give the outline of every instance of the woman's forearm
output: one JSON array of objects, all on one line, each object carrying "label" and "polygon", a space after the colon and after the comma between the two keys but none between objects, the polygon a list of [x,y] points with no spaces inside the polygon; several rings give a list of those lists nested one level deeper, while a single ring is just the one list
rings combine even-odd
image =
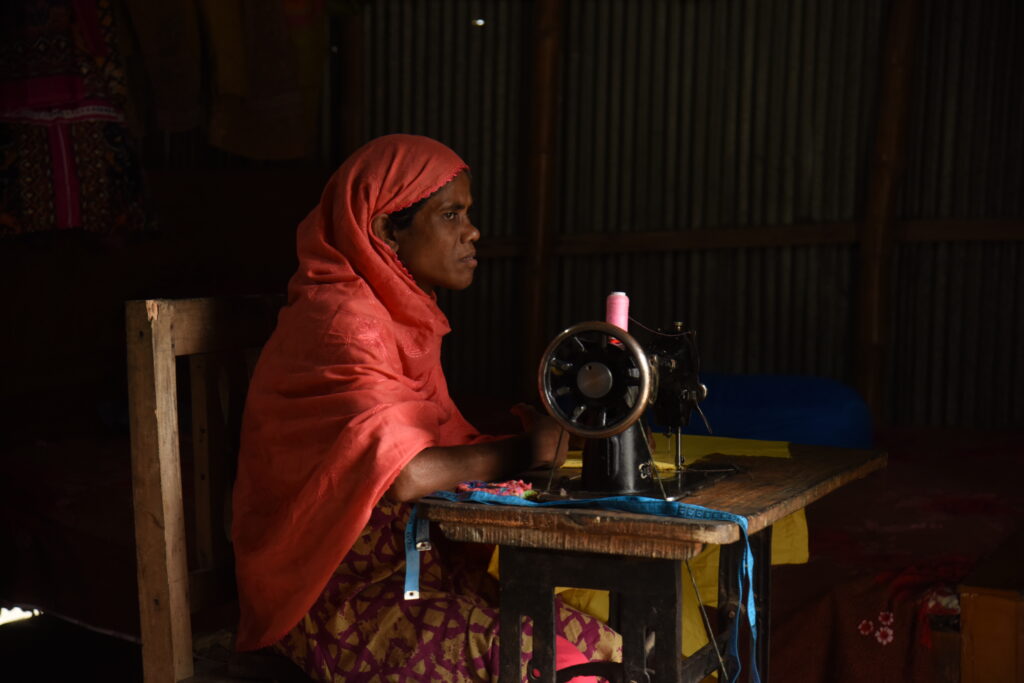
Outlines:
[{"label": "woman's forearm", "polygon": [[438,490],[451,488],[459,482],[472,480],[489,481],[505,479],[529,469],[533,462],[531,445],[527,436],[518,436],[509,438],[477,444],[446,447],[433,447],[423,450],[404,467],[386,494],[392,500],[407,502],[415,500]]}]

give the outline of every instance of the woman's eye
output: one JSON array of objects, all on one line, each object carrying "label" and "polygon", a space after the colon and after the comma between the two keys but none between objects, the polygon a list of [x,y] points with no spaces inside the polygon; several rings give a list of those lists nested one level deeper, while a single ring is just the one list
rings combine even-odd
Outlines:
[{"label": "woman's eye", "polygon": [[458,215],[457,212],[450,211],[443,214],[443,218],[446,220],[452,221],[456,219]]}]

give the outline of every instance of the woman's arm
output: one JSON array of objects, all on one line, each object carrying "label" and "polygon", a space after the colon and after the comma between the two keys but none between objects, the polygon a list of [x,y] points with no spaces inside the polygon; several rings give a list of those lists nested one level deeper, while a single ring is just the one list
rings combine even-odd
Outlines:
[{"label": "woman's arm", "polygon": [[386,494],[393,501],[410,502],[438,490],[451,488],[459,482],[472,480],[487,481],[501,480],[532,469],[560,466],[566,457],[568,438],[550,417],[537,415],[525,435],[478,444],[444,447],[432,447],[423,450],[404,467]]}]

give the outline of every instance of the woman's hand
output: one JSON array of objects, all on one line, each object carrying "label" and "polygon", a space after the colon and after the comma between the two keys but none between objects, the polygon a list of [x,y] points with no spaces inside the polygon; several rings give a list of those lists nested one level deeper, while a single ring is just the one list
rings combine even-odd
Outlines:
[{"label": "woman's hand", "polygon": [[530,469],[541,469],[558,468],[564,463],[568,449],[568,435],[562,427],[550,416],[541,414],[532,407],[526,404],[520,403],[512,407],[511,412],[519,417],[528,436],[531,450],[531,462]]},{"label": "woman's hand", "polygon": [[564,462],[568,449],[568,435],[556,421],[525,404],[518,404],[511,409],[522,421],[526,433],[513,437],[460,446],[434,447],[424,449],[400,471],[387,493],[390,499],[404,502],[413,501],[434,491],[453,487],[458,482],[472,480],[497,481],[509,478],[530,470],[556,468]]}]

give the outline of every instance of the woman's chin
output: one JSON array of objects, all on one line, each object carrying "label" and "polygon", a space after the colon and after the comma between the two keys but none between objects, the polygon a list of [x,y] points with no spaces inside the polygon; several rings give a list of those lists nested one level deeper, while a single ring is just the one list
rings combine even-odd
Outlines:
[{"label": "woman's chin", "polygon": [[468,277],[464,278],[452,283],[452,286],[447,288],[454,291],[460,291],[468,288],[473,282],[473,277],[471,273]]}]

